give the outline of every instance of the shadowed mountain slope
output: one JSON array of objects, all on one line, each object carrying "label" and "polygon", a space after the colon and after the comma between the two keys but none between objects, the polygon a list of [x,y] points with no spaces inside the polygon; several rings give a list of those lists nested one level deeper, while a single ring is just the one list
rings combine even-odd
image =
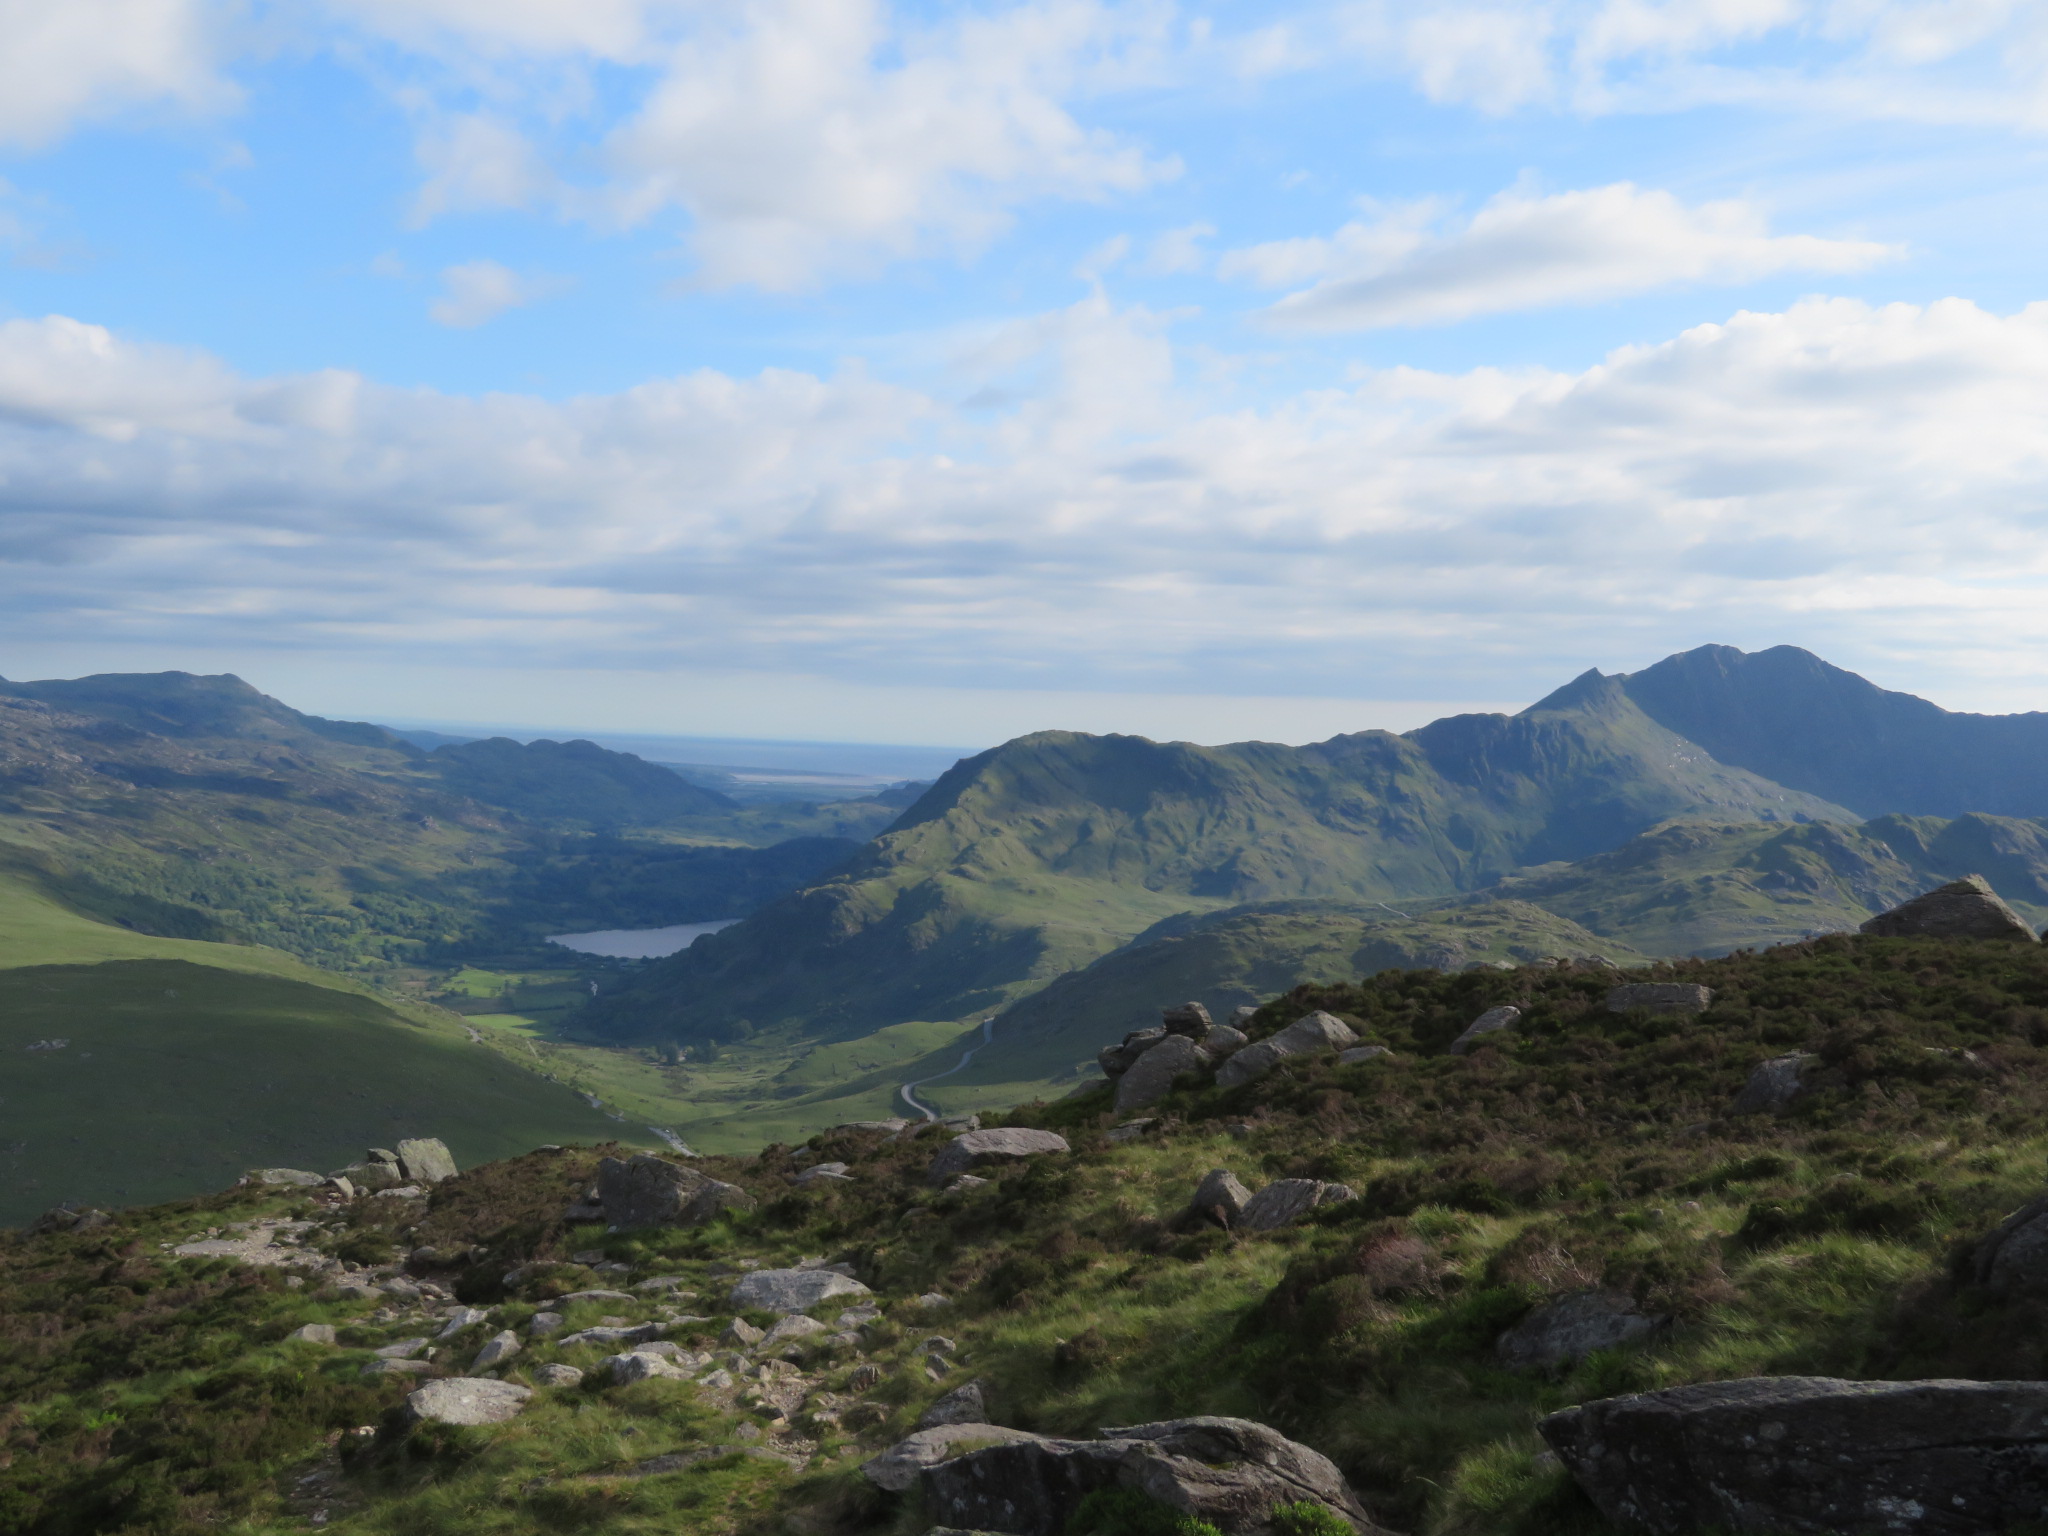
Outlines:
[{"label": "shadowed mountain slope", "polygon": [[669,824],[692,817],[737,809],[737,803],[719,792],[690,782],[672,771],[628,753],[612,751],[585,740],[520,742],[501,737],[438,747],[430,760],[451,790],[538,820],[563,824],[631,826]]}]

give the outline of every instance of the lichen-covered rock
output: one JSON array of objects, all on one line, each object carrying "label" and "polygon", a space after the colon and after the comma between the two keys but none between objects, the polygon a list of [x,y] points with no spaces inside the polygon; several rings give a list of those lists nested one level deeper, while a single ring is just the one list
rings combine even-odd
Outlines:
[{"label": "lichen-covered rock", "polygon": [[1613,987],[1607,992],[1605,1005],[1608,1011],[1619,1013],[1639,1009],[1653,1013],[1700,1013],[1712,1004],[1713,990],[1703,985],[1680,983],[1633,983]]},{"label": "lichen-covered rock", "polygon": [[1210,1221],[1227,1229],[1236,1226],[1244,1208],[1253,1198],[1251,1191],[1228,1169],[1218,1168],[1209,1171],[1199,1184],[1191,1200],[1186,1214],[1190,1219]]},{"label": "lichen-covered rock", "polygon": [[578,1368],[559,1363],[550,1363],[539,1367],[533,1373],[533,1378],[543,1386],[561,1389],[568,1389],[581,1385],[585,1373]]},{"label": "lichen-covered rock", "polygon": [[1861,1382],[1805,1377],[1765,1377],[1693,1385],[1587,1403],[1541,1420],[1540,1432],[1603,1515],[1617,1524],[1661,1536],[1716,1532],[1861,1536],[1907,1531],[1936,1536],[1982,1536],[2038,1521],[2048,1504],[2048,1383],[1955,1381]]},{"label": "lichen-covered rock", "polygon": [[1229,1024],[1216,1024],[1204,1035],[1199,1043],[1211,1058],[1219,1061],[1235,1053],[1249,1043],[1249,1039],[1243,1030]]},{"label": "lichen-covered rock", "polygon": [[916,1485],[922,1473],[960,1446],[1038,1441],[1041,1437],[1031,1433],[988,1424],[958,1423],[918,1430],[861,1466],[862,1473],[872,1484],[889,1492],[906,1492]]},{"label": "lichen-covered rock", "polygon": [[1599,1350],[1617,1348],[1646,1339],[1668,1323],[1667,1319],[1640,1314],[1630,1296],[1596,1287],[1562,1296],[1538,1306],[1496,1341],[1496,1353],[1502,1364],[1512,1369],[1552,1368],[1578,1361]]},{"label": "lichen-covered rock", "polygon": [[729,1298],[730,1305],[737,1310],[762,1310],[783,1314],[805,1312],[831,1298],[872,1295],[870,1289],[856,1280],[831,1270],[819,1269],[757,1270],[742,1277],[732,1288]]},{"label": "lichen-covered rock", "polygon": [[327,1182],[326,1176],[305,1170],[286,1168],[251,1169],[244,1177],[250,1182],[262,1184],[276,1184],[307,1188],[317,1188]]},{"label": "lichen-covered rock", "polygon": [[478,1425],[508,1421],[517,1415],[534,1393],[531,1387],[485,1378],[450,1377],[428,1383],[406,1395],[405,1416],[413,1423],[436,1422],[460,1425]]},{"label": "lichen-covered rock", "polygon": [[754,1209],[754,1198],[740,1187],[713,1179],[695,1169],[648,1154],[637,1154],[629,1159],[605,1158],[598,1169],[598,1202],[608,1223],[615,1230],[625,1231],[656,1227],[693,1227],[705,1224],[727,1210],[744,1211]]},{"label": "lichen-covered rock", "polygon": [[334,1325],[318,1323],[309,1323],[303,1325],[286,1336],[288,1341],[299,1342],[325,1346],[332,1346],[336,1344],[337,1336]]},{"label": "lichen-covered rock", "polygon": [[1220,1088],[1234,1088],[1264,1075],[1289,1056],[1322,1054],[1342,1050],[1358,1044],[1356,1034],[1334,1015],[1318,1010],[1301,1018],[1274,1035],[1238,1050],[1219,1067],[1216,1080]]},{"label": "lichen-covered rock", "polygon": [[688,1379],[691,1374],[665,1355],[646,1351],[630,1351],[605,1358],[603,1364],[613,1385],[629,1385],[653,1379]]},{"label": "lichen-covered rock", "polygon": [[1491,1036],[1515,1029],[1522,1017],[1521,1009],[1510,1005],[1503,1005],[1488,1009],[1478,1016],[1447,1048],[1451,1054],[1464,1055]]},{"label": "lichen-covered rock", "polygon": [[1165,1097],[1181,1074],[1207,1067],[1209,1059],[1201,1047],[1185,1033],[1169,1033],[1141,1055],[1116,1081],[1114,1105],[1118,1114],[1144,1108]]},{"label": "lichen-covered rock", "polygon": [[1820,1062],[1820,1057],[1809,1053],[1790,1053],[1766,1060],[1753,1071],[1731,1107],[1731,1113],[1737,1116],[1762,1113],[1779,1114],[1792,1105],[1808,1088],[1808,1080]]},{"label": "lichen-covered rock", "polygon": [[401,1139],[396,1150],[398,1164],[407,1182],[424,1185],[437,1183],[457,1175],[457,1167],[446,1145],[437,1138]]},{"label": "lichen-covered rock", "polygon": [[1035,1156],[1064,1153],[1071,1149],[1065,1139],[1053,1132],[1026,1128],[993,1128],[971,1131],[955,1137],[935,1158],[928,1172],[928,1181],[937,1186],[980,1165],[1012,1161]]},{"label": "lichen-covered rock", "polygon": [[475,1374],[496,1366],[522,1352],[522,1346],[515,1333],[505,1329],[484,1343],[471,1362],[470,1371]]},{"label": "lichen-covered rock", "polygon": [[1861,933],[1882,937],[1922,937],[1952,939],[1980,939],[2032,943],[2039,941],[2031,926],[2005,903],[1982,876],[1974,874],[1934,889],[1861,924]]},{"label": "lichen-covered rock", "polygon": [[1272,1230],[1300,1219],[1319,1206],[1356,1198],[1355,1190],[1341,1183],[1304,1179],[1282,1179],[1267,1185],[1245,1202],[1237,1222],[1238,1229],[1246,1231]]}]

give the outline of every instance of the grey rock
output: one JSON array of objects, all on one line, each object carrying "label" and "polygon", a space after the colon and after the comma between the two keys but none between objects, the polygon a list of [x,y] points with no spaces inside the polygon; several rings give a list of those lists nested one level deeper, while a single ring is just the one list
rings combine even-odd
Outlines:
[{"label": "grey rock", "polygon": [[2039,942],[2031,926],[1998,896],[1984,876],[1974,875],[1946,884],[1866,921],[1859,931],[1871,936],[2001,940],[2028,943]]},{"label": "grey rock", "polygon": [[1155,1026],[1128,1033],[1120,1044],[1104,1047],[1098,1054],[1098,1061],[1106,1075],[1112,1078],[1118,1077],[1135,1063],[1141,1055],[1166,1037],[1168,1031],[1162,1026]]},{"label": "grey rock", "polygon": [[1390,1057],[1392,1053],[1385,1046],[1369,1045],[1344,1050],[1338,1054],[1337,1061],[1339,1065],[1349,1066],[1385,1057]]},{"label": "grey rock", "polygon": [[584,1378],[584,1372],[576,1367],[558,1363],[551,1363],[538,1367],[533,1373],[534,1379],[543,1386],[566,1389],[579,1386]]},{"label": "grey rock", "polygon": [[1237,1222],[1238,1229],[1248,1231],[1272,1230],[1299,1220],[1317,1207],[1355,1198],[1355,1191],[1341,1183],[1302,1179],[1282,1179],[1267,1185],[1245,1202]]},{"label": "grey rock", "polygon": [[333,1175],[327,1181],[328,1185],[332,1188],[345,1200],[352,1200],[356,1197],[357,1191],[349,1179],[341,1175]]},{"label": "grey rock", "polygon": [[374,1350],[376,1357],[387,1359],[408,1359],[418,1355],[428,1347],[429,1341],[426,1337],[416,1337],[398,1341]]},{"label": "grey rock", "polygon": [[422,1198],[426,1192],[423,1186],[406,1184],[375,1191],[375,1198]]},{"label": "grey rock", "polygon": [[377,1377],[391,1375],[422,1375],[434,1371],[431,1361],[412,1359],[378,1358],[366,1364],[360,1374],[365,1377]]},{"label": "grey rock", "polygon": [[1778,1114],[1788,1108],[1807,1088],[1807,1079],[1821,1058],[1808,1053],[1792,1053],[1766,1060],[1754,1070],[1735,1100],[1730,1113],[1739,1116],[1762,1113]]},{"label": "grey rock", "polygon": [[1379,1531],[1331,1461],[1263,1425],[1240,1419],[1202,1417],[1103,1430],[1097,1440],[1024,1439],[965,1452],[929,1466],[923,1472],[927,1511],[940,1524],[1026,1536],[1057,1536],[1089,1493],[1114,1486],[1138,1491],[1190,1517],[1212,1523],[1231,1536],[1253,1536],[1269,1530],[1275,1508],[1305,1501],[1322,1505],[1359,1532],[1375,1536]]},{"label": "grey rock", "polygon": [[[1114,1144],[1120,1144],[1140,1139],[1154,1129],[1158,1123],[1156,1118],[1147,1116],[1134,1118],[1112,1128],[1106,1134],[1107,1140]],[[970,1180],[977,1185],[990,1182],[972,1175],[962,1175],[953,1187]]]},{"label": "grey rock", "polygon": [[731,1389],[735,1384],[735,1378],[723,1368],[714,1370],[702,1377],[698,1378],[699,1384],[718,1390]]},{"label": "grey rock", "polygon": [[1510,1005],[1502,1005],[1487,1010],[1480,1015],[1447,1047],[1451,1054],[1464,1055],[1491,1035],[1515,1029],[1522,1017],[1521,1009]]},{"label": "grey rock", "polygon": [[983,1384],[978,1380],[972,1380],[952,1389],[931,1403],[918,1420],[915,1427],[920,1430],[946,1425],[988,1422],[989,1414]]},{"label": "grey rock", "polygon": [[972,1131],[955,1137],[935,1158],[928,1172],[929,1181],[935,1185],[943,1184],[953,1177],[985,1164],[1012,1161],[1033,1156],[1068,1152],[1070,1148],[1065,1139],[1053,1132],[1024,1128],[998,1128]]},{"label": "grey rock", "polygon": [[1119,1114],[1151,1106],[1168,1094],[1178,1076],[1207,1066],[1209,1058],[1193,1039],[1182,1033],[1170,1033],[1142,1054],[1116,1081],[1114,1107]]},{"label": "grey rock", "polygon": [[765,1331],[741,1318],[733,1318],[720,1335],[719,1342],[730,1347],[751,1349],[759,1345],[765,1337]]},{"label": "grey rock", "polygon": [[1205,1006],[1198,1001],[1190,1001],[1182,1005],[1162,1009],[1162,1026],[1168,1034],[1182,1036],[1198,1043],[1215,1025]]},{"label": "grey rock", "polygon": [[521,1353],[522,1347],[515,1333],[506,1329],[495,1335],[481,1346],[470,1365],[471,1374],[476,1374],[493,1367]]},{"label": "grey rock", "polygon": [[1218,1168],[1209,1171],[1198,1185],[1187,1211],[1189,1218],[1209,1220],[1227,1229],[1237,1226],[1244,1208],[1253,1198],[1251,1191],[1228,1169]]},{"label": "grey rock", "polygon": [[848,1165],[842,1162],[827,1162],[812,1165],[795,1176],[794,1181],[797,1185],[802,1186],[822,1181],[852,1181]]},{"label": "grey rock", "polygon": [[285,1168],[251,1169],[246,1176],[251,1182],[263,1184],[277,1184],[297,1187],[318,1188],[327,1182],[326,1176],[304,1170]]},{"label": "grey rock", "polygon": [[797,1312],[784,1317],[760,1340],[758,1347],[762,1352],[771,1352],[807,1339],[812,1339],[832,1332],[830,1325]]},{"label": "grey rock", "polygon": [[1643,1315],[1625,1294],[1594,1288],[1558,1297],[1539,1306],[1496,1340],[1497,1358],[1511,1369],[1552,1368],[1576,1362],[1597,1351],[1621,1347],[1644,1340],[1668,1324],[1668,1319]]},{"label": "grey rock", "polygon": [[459,1425],[481,1425],[508,1421],[517,1415],[534,1393],[530,1387],[484,1378],[451,1377],[425,1384],[407,1395],[404,1415],[414,1423],[435,1422]]},{"label": "grey rock", "polygon": [[1218,1069],[1216,1081],[1219,1087],[1233,1088],[1260,1078],[1289,1056],[1322,1054],[1341,1050],[1358,1044],[1355,1032],[1334,1016],[1320,1010],[1306,1015],[1269,1038],[1248,1045],[1231,1055]]},{"label": "grey rock", "polygon": [[622,1231],[668,1226],[685,1228],[703,1225],[727,1210],[744,1211],[754,1209],[753,1197],[736,1185],[724,1183],[683,1165],[647,1154],[637,1154],[628,1160],[605,1158],[598,1170],[598,1201],[612,1229]]},{"label": "grey rock", "polygon": [[559,1299],[564,1303],[572,1303],[594,1301],[636,1302],[641,1300],[630,1293],[607,1289],[588,1289],[568,1293]]},{"label": "grey rock", "polygon": [[565,1320],[562,1314],[549,1311],[542,1311],[534,1314],[528,1324],[529,1336],[537,1339],[551,1336],[559,1332],[564,1325]]},{"label": "grey rock", "polygon": [[645,1343],[659,1338],[671,1325],[664,1323],[650,1322],[637,1325],[606,1325],[592,1327],[562,1336],[558,1341],[558,1347],[568,1348],[587,1343],[610,1345]]},{"label": "grey rock", "polygon": [[1703,1012],[1712,1003],[1713,990],[1703,985],[1679,983],[1634,983],[1611,987],[1606,996],[1605,1005],[1608,1011],[1619,1013],[1637,1009],[1660,1014]]},{"label": "grey rock", "polygon": [[656,1378],[688,1379],[691,1373],[661,1354],[644,1351],[631,1351],[607,1357],[603,1363],[612,1385],[628,1385]]},{"label": "grey rock", "polygon": [[902,1493],[912,1488],[927,1469],[936,1465],[958,1446],[1040,1441],[1041,1436],[995,1425],[959,1423],[918,1430],[878,1456],[864,1463],[860,1469],[869,1482],[886,1491]]},{"label": "grey rock", "polygon": [[2011,1214],[1978,1243],[1971,1258],[1971,1277],[1978,1286],[1998,1296],[2048,1296],[2048,1197],[2040,1197]]},{"label": "grey rock", "polygon": [[742,1277],[732,1288],[728,1303],[735,1309],[768,1311],[784,1314],[805,1312],[827,1300],[839,1297],[859,1297],[871,1295],[871,1291],[859,1282],[830,1270],[788,1270],[759,1270]]},{"label": "grey rock", "polygon": [[307,1323],[287,1335],[287,1340],[317,1345],[332,1346],[336,1343],[336,1330],[332,1325],[319,1323]]},{"label": "grey rock", "polygon": [[376,1161],[353,1165],[337,1171],[333,1178],[345,1177],[358,1192],[371,1193],[404,1183],[405,1179],[395,1163]]},{"label": "grey rock", "polygon": [[881,1132],[891,1135],[899,1133],[912,1124],[908,1120],[896,1118],[882,1120],[849,1122],[830,1128],[834,1131]]},{"label": "grey rock", "polygon": [[397,1146],[397,1161],[407,1182],[428,1185],[456,1176],[458,1170],[447,1147],[437,1138],[402,1139]]},{"label": "grey rock", "polygon": [[470,1307],[458,1307],[447,1319],[442,1329],[436,1336],[436,1341],[444,1341],[467,1328],[487,1320],[488,1312]]},{"label": "grey rock", "polygon": [[1658,1536],[1685,1536],[1710,1530],[1737,1533],[1839,1533],[1844,1536],[1910,1531],[1936,1536],[1977,1536],[2035,1522],[2048,1504],[2048,1383],[1955,1381],[1859,1382],[1807,1377],[1766,1377],[1694,1385],[1588,1403],[1543,1419],[1538,1430],[1608,1520]]},{"label": "grey rock", "polygon": [[1217,1024],[1204,1034],[1199,1043],[1211,1058],[1219,1061],[1241,1049],[1249,1042],[1249,1038],[1242,1029],[1228,1024]]}]

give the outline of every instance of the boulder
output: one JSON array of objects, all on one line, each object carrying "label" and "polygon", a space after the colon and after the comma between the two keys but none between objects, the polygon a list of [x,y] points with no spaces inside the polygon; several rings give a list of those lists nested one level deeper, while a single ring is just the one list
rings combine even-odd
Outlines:
[{"label": "boulder", "polygon": [[378,1348],[373,1352],[377,1357],[387,1359],[409,1359],[417,1356],[428,1347],[429,1341],[426,1337],[415,1337],[396,1341],[388,1345]]},{"label": "boulder", "polygon": [[1036,1434],[993,1425],[960,1423],[918,1430],[860,1467],[869,1482],[885,1491],[902,1493],[911,1489],[925,1470],[941,1462],[956,1446],[1040,1441]]},{"label": "boulder", "polygon": [[475,1374],[496,1366],[520,1353],[523,1348],[514,1332],[506,1330],[498,1333],[484,1343],[471,1362],[470,1371]]},{"label": "boulder", "polygon": [[1391,1056],[1390,1050],[1384,1046],[1371,1045],[1351,1048],[1339,1053],[1337,1059],[1338,1065],[1347,1066]]},{"label": "boulder", "polygon": [[544,1338],[559,1332],[564,1325],[565,1320],[562,1314],[549,1311],[542,1311],[534,1314],[528,1324],[529,1337]]},{"label": "boulder", "polygon": [[1210,1221],[1227,1229],[1237,1226],[1243,1209],[1254,1198],[1248,1188],[1228,1169],[1218,1168],[1209,1171],[1198,1185],[1186,1213],[1187,1218]]},{"label": "boulder", "polygon": [[605,1157],[598,1166],[598,1203],[612,1230],[625,1231],[656,1227],[693,1227],[705,1224],[727,1210],[752,1210],[755,1202],[742,1188],[713,1179],[695,1169],[649,1154],[637,1154],[626,1160]]},{"label": "boulder", "polygon": [[1319,1206],[1356,1198],[1355,1191],[1341,1183],[1304,1179],[1282,1179],[1267,1185],[1245,1202],[1237,1222],[1238,1229],[1246,1231],[1272,1230],[1298,1220]]},{"label": "boulder", "polygon": [[428,1383],[406,1395],[405,1417],[413,1423],[434,1422],[462,1425],[477,1425],[504,1422],[516,1416],[533,1394],[531,1387],[485,1378],[452,1377]]},{"label": "boulder", "polygon": [[2027,943],[2040,942],[2029,924],[2001,899],[1983,877],[1975,874],[1939,887],[1866,921],[1859,931],[1870,936],[2000,940]]},{"label": "boulder", "polygon": [[929,1183],[937,1185],[982,1165],[1016,1160],[1033,1156],[1067,1152],[1071,1149],[1065,1139],[1053,1132],[1024,1128],[996,1128],[968,1132],[954,1138],[935,1158],[928,1172]]},{"label": "boulder", "polygon": [[672,1326],[661,1322],[649,1322],[637,1325],[602,1325],[584,1329],[561,1337],[557,1346],[564,1349],[587,1343],[606,1345],[628,1345],[649,1342],[658,1338]]},{"label": "boulder", "polygon": [[1995,1295],[2018,1296],[2048,1295],[2048,1195],[2032,1201],[2010,1215],[1977,1244],[1971,1258],[1971,1277],[1978,1286]]},{"label": "boulder", "polygon": [[1638,1009],[1653,1013],[1696,1013],[1704,1011],[1712,1002],[1713,990],[1702,985],[1679,983],[1635,983],[1611,987],[1606,996],[1605,1005],[1608,1011],[1618,1013]]},{"label": "boulder", "polygon": [[783,1314],[806,1312],[825,1301],[836,1297],[867,1296],[873,1293],[858,1281],[830,1270],[757,1270],[742,1277],[732,1288],[728,1302],[735,1310],[762,1310]]},{"label": "boulder", "polygon": [[360,1375],[371,1378],[392,1375],[425,1375],[436,1369],[430,1361],[417,1359],[379,1358],[368,1362],[362,1369]]},{"label": "boulder", "polygon": [[1587,1403],[1543,1419],[1538,1430],[1609,1521],[1658,1536],[1689,1536],[1693,1533],[1840,1533],[1844,1536],[1910,1531],[1942,1536],[1997,1532],[2038,1521],[2048,1502],[2048,1382],[1860,1382],[1808,1377],[1765,1377],[1693,1385]]},{"label": "boulder", "polygon": [[541,1366],[533,1372],[533,1378],[543,1386],[566,1389],[579,1386],[584,1378],[584,1372],[576,1367],[558,1363],[552,1363]]},{"label": "boulder", "polygon": [[1244,1047],[1229,1057],[1218,1070],[1216,1081],[1221,1088],[1233,1088],[1257,1079],[1288,1056],[1320,1054],[1344,1049],[1358,1044],[1356,1034],[1338,1018],[1321,1010],[1308,1014],[1269,1038]]},{"label": "boulder", "polygon": [[1121,1043],[1103,1048],[1098,1054],[1098,1063],[1107,1076],[1114,1078],[1128,1070],[1142,1054],[1166,1037],[1167,1031],[1162,1025],[1127,1033]]},{"label": "boulder", "polygon": [[628,1385],[659,1378],[688,1379],[691,1372],[680,1367],[665,1355],[651,1352],[632,1351],[607,1357],[603,1363],[612,1385]]},{"label": "boulder", "polygon": [[760,1339],[759,1348],[763,1351],[774,1351],[803,1340],[831,1333],[833,1329],[828,1324],[800,1313],[794,1313],[784,1317]]},{"label": "boulder", "polygon": [[765,1331],[741,1318],[732,1318],[721,1334],[719,1342],[729,1346],[744,1349],[751,1349],[759,1345],[766,1336]]},{"label": "boulder", "polygon": [[436,1138],[401,1139],[396,1150],[398,1164],[407,1182],[424,1185],[433,1184],[455,1176],[458,1170],[448,1149],[442,1141]]},{"label": "boulder", "polygon": [[825,1181],[852,1181],[849,1165],[843,1162],[821,1162],[808,1167],[794,1176],[793,1182],[799,1186],[806,1186]]},{"label": "boulder", "polygon": [[1178,1007],[1163,1008],[1161,1013],[1162,1027],[1169,1035],[1178,1035],[1199,1042],[1215,1025],[1205,1006],[1198,1001],[1190,1001]]},{"label": "boulder", "polygon": [[1180,1074],[1206,1067],[1209,1059],[1195,1040],[1182,1033],[1170,1033],[1142,1054],[1116,1081],[1114,1106],[1118,1114],[1144,1108],[1165,1097]]},{"label": "boulder", "polygon": [[1597,1351],[1621,1347],[1645,1339],[1668,1324],[1668,1319],[1642,1315],[1628,1295],[1597,1288],[1564,1295],[1541,1304],[1496,1340],[1496,1355],[1510,1369],[1552,1368],[1576,1362]]},{"label": "boulder", "polygon": [[1515,1029],[1522,1017],[1521,1009],[1510,1005],[1502,1005],[1484,1011],[1447,1047],[1451,1054],[1464,1055],[1491,1035]]},{"label": "boulder", "polygon": [[1807,1088],[1807,1080],[1821,1059],[1811,1053],[1791,1053],[1767,1060],[1755,1068],[1732,1105],[1731,1114],[1738,1116],[1763,1113],[1778,1114],[1788,1108]]},{"label": "boulder", "polygon": [[988,1422],[989,1414],[983,1386],[979,1380],[973,1380],[955,1388],[935,1400],[918,1419],[915,1428],[921,1430],[941,1426],[968,1423],[979,1424]]},{"label": "boulder", "polygon": [[1266,1426],[1242,1419],[1203,1417],[1103,1430],[1097,1440],[1020,1439],[959,1454],[931,1465],[923,1473],[927,1513],[941,1525],[1025,1536],[1054,1536],[1065,1528],[1085,1497],[1100,1489],[1124,1487],[1149,1496],[1184,1515],[1216,1525],[1229,1536],[1251,1536],[1269,1530],[1276,1507],[1306,1502],[1320,1505],[1360,1533],[1379,1532],[1333,1463]]},{"label": "boulder", "polygon": [[331,1178],[339,1179],[345,1177],[357,1192],[373,1193],[405,1183],[404,1177],[396,1164],[379,1161],[371,1161],[349,1166],[337,1171]]},{"label": "boulder", "polygon": [[287,1168],[251,1169],[245,1176],[250,1182],[262,1184],[276,1184],[307,1188],[318,1188],[327,1182],[326,1176],[304,1170]]},{"label": "boulder", "polygon": [[1212,1059],[1220,1060],[1235,1053],[1249,1043],[1249,1038],[1242,1029],[1226,1024],[1219,1024],[1212,1027],[1201,1039],[1200,1043],[1205,1051]]},{"label": "boulder", "polygon": [[292,1341],[325,1346],[332,1346],[336,1344],[336,1330],[333,1325],[318,1323],[310,1323],[303,1325],[286,1336],[288,1341]]},{"label": "boulder", "polygon": [[484,1310],[468,1307],[458,1307],[448,1315],[443,1327],[435,1337],[437,1342],[446,1340],[465,1329],[488,1319],[488,1313]]}]

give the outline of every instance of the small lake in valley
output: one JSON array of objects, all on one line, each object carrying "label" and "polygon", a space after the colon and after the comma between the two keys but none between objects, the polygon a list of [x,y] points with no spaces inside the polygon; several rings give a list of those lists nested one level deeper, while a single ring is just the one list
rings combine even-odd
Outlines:
[{"label": "small lake in valley", "polygon": [[728,919],[712,922],[633,930],[607,930],[549,936],[549,941],[579,952],[614,958],[657,958],[675,953],[689,946],[699,937],[729,927],[740,919]]}]

